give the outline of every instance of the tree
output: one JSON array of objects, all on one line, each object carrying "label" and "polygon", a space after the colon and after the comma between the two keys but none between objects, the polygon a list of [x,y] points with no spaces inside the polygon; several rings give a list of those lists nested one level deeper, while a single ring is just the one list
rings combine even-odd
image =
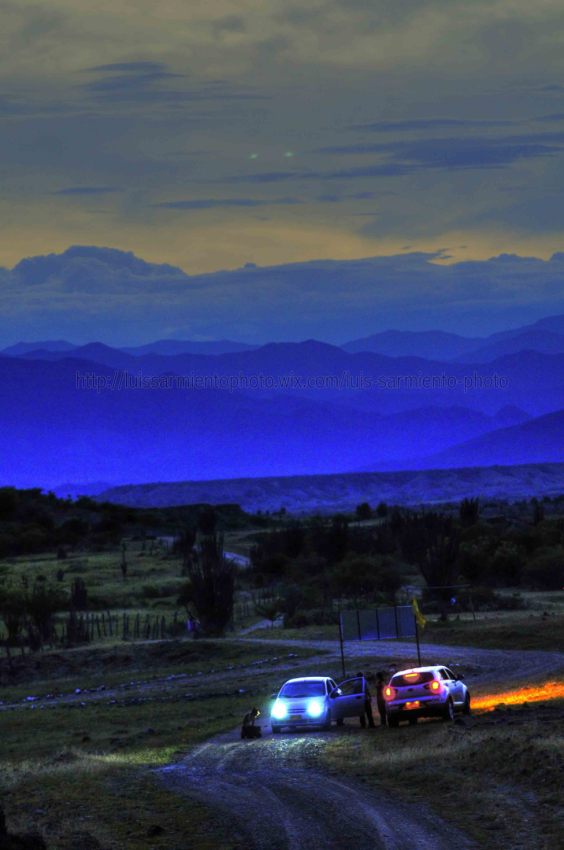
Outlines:
[{"label": "tree", "polygon": [[193,557],[187,569],[187,573],[192,589],[192,599],[198,615],[202,629],[207,634],[222,635],[232,619],[234,594],[234,567],[232,562],[224,557],[223,544],[223,536],[214,531],[210,534],[199,534]]},{"label": "tree", "polygon": [[356,506],[355,513],[356,519],[360,521],[369,520],[372,516],[372,510],[368,502],[362,502]]},{"label": "tree", "polygon": [[545,516],[545,511],[543,503],[536,498],[532,498],[531,503],[533,510],[533,525],[538,525],[544,520]]},{"label": "tree", "polygon": [[476,498],[466,498],[461,501],[459,508],[459,515],[461,524],[465,527],[470,527],[477,524],[479,520],[479,500]]},{"label": "tree", "polygon": [[25,604],[26,612],[29,618],[28,629],[31,644],[40,647],[43,642],[51,640],[54,629],[54,614],[65,606],[65,598],[60,588],[51,585],[39,576],[34,583],[31,589],[26,595]]},{"label": "tree", "polygon": [[271,624],[271,628],[273,628],[275,622],[282,612],[283,602],[281,599],[275,598],[255,605],[255,610],[257,614],[265,619],[269,620]]},{"label": "tree", "polygon": [[122,575],[124,582],[127,578],[127,574],[128,568],[126,554],[127,549],[127,545],[125,540],[123,540],[121,546],[121,558],[120,567]]},{"label": "tree", "polygon": [[460,531],[456,527],[452,517],[434,512],[410,515],[404,518],[404,525],[400,540],[403,554],[407,561],[417,565],[428,586],[438,598],[442,609],[441,618],[446,619],[447,607],[458,572],[458,559],[460,544]]},{"label": "tree", "polygon": [[10,667],[12,666],[11,647],[19,645],[21,633],[24,627],[26,615],[26,607],[25,590],[24,588],[16,590],[12,588],[4,588],[0,588],[0,614],[4,622],[7,632],[7,637],[5,645]]},{"label": "tree", "polygon": [[84,611],[88,609],[88,595],[87,588],[84,581],[81,577],[76,577],[73,581],[71,587],[71,605],[73,609],[80,611]]}]

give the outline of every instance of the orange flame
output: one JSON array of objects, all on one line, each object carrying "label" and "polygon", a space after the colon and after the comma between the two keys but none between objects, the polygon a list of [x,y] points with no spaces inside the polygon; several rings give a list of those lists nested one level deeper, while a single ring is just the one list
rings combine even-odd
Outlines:
[{"label": "orange flame", "polygon": [[564,682],[552,681],[539,685],[519,688],[514,690],[474,697],[472,700],[472,707],[476,709],[485,710],[491,710],[500,704],[509,705],[514,705],[532,702],[538,702],[564,698]]}]

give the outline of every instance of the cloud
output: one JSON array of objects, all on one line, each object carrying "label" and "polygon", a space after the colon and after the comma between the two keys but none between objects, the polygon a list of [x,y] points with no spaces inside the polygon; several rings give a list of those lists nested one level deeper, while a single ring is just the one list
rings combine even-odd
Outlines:
[{"label": "cloud", "polygon": [[548,122],[546,123],[555,122],[559,122],[564,121],[564,112],[559,113],[554,113],[536,117],[534,120],[540,122]]},{"label": "cloud", "polygon": [[[112,63],[93,67],[85,70],[95,75],[95,79],[80,85],[86,96],[100,102],[109,103],[152,104],[178,104],[194,101],[265,100],[267,96],[248,88],[238,88],[224,81],[216,80],[206,81],[197,87],[185,85],[186,75],[174,72],[163,62],[139,61],[135,62]],[[175,83],[174,87],[170,86],[171,81]]]},{"label": "cloud", "polygon": [[297,205],[302,203],[301,199],[289,197],[260,200],[262,199],[243,198],[196,199],[161,202],[154,205],[154,207],[175,210],[199,210],[234,207],[250,208],[275,205],[276,206]]},{"label": "cloud", "polygon": [[[250,259],[272,262],[340,253],[389,251],[409,242],[428,250],[448,242],[451,221],[456,221],[456,240],[479,252],[499,233],[500,247],[516,247],[530,233],[534,250],[545,253],[559,240],[558,226],[542,215],[543,229],[526,224],[526,205],[551,187],[563,190],[559,140],[528,135],[529,128],[555,130],[564,75],[562,0],[473,0],[472,4],[447,0],[310,0],[214,0],[213,4],[168,0],[156,16],[154,0],[103,0],[91,5],[69,0],[27,3],[0,0],[3,39],[11,46],[0,56],[0,156],[4,173],[0,211],[5,227],[0,265],[12,262],[23,253],[47,252],[87,240],[146,251],[153,258],[163,254],[193,270],[210,270],[216,262],[231,267]],[[184,216],[164,213],[158,205],[182,202],[200,239],[186,240]],[[498,199],[511,192],[514,181],[524,188],[520,214]],[[121,187],[101,213],[95,188]],[[373,208],[376,222],[368,235],[357,213]],[[252,202],[257,194],[257,207],[220,203],[231,196]],[[218,250],[218,218],[231,237]],[[301,205],[276,202],[284,194],[302,199]],[[354,198],[354,188],[377,192],[373,197]],[[272,222],[268,229],[255,225],[261,214]],[[260,155],[252,168],[248,157],[254,150]],[[370,143],[391,143],[389,148],[369,148]],[[297,152],[292,161],[283,157],[288,149]]]},{"label": "cloud", "polygon": [[95,66],[85,69],[88,72],[128,72],[134,74],[163,74],[170,76],[167,70],[166,64],[162,62],[141,61],[135,62],[118,62]]},{"label": "cloud", "polygon": [[396,121],[378,121],[370,123],[349,125],[349,129],[356,131],[365,131],[387,133],[420,131],[457,128],[493,127],[506,126],[515,123],[508,120],[479,120],[444,118],[424,118]]},{"label": "cloud", "polygon": [[99,186],[73,186],[60,189],[52,192],[53,195],[68,196],[88,196],[103,195],[121,192],[123,190],[119,187]]},{"label": "cloud", "polygon": [[70,337],[77,342],[93,340],[92,322],[95,317],[95,338],[112,344],[127,344],[176,333],[214,337],[225,335],[254,342],[272,339],[303,339],[313,336],[331,341],[392,327],[415,328],[442,327],[469,333],[483,333],[561,311],[562,255],[547,261],[507,254],[484,261],[443,264],[447,252],[420,252],[347,261],[320,261],[239,269],[189,276],[174,266],[147,263],[131,253],[79,245],[61,254],[26,259],[0,276],[0,342],[8,345],[17,333],[31,338]]}]

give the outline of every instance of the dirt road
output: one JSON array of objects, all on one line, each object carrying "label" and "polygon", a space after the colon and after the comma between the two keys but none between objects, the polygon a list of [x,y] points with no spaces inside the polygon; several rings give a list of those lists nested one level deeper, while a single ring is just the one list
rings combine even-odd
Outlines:
[{"label": "dirt road", "polygon": [[240,742],[235,732],[217,738],[198,748],[183,762],[161,770],[159,774],[169,788],[216,806],[233,840],[227,847],[246,847],[251,850],[343,850],[348,847],[357,850],[449,850],[471,850],[475,845],[420,804],[406,805],[382,793],[370,795],[353,783],[322,774],[314,768],[318,755],[330,736],[349,732],[335,729],[331,733],[312,732],[276,737],[268,736],[260,741]]}]

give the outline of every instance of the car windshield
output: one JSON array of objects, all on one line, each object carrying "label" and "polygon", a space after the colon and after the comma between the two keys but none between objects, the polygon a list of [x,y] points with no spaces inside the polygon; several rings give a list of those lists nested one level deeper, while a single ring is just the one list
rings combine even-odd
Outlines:
[{"label": "car windshield", "polygon": [[290,682],[284,685],[279,696],[296,698],[301,697],[321,696],[325,695],[325,684],[321,681],[296,681],[294,682]]},{"label": "car windshield", "polygon": [[429,682],[434,678],[432,671],[418,672],[415,671],[396,675],[391,679],[391,685],[395,687],[403,687],[413,685],[417,685]]}]

